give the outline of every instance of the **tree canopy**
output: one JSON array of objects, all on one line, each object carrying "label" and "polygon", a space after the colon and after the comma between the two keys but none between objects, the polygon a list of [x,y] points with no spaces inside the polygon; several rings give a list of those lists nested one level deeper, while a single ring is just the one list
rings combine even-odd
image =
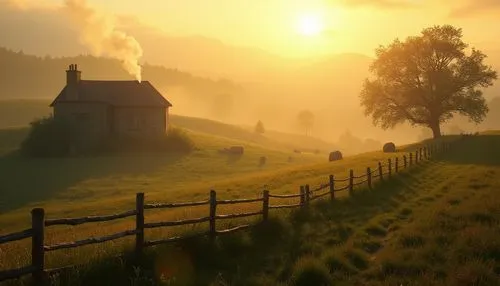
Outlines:
[{"label": "tree canopy", "polygon": [[468,45],[462,40],[462,29],[448,25],[442,25],[424,29],[419,36],[408,37],[405,41],[395,40],[387,46],[381,46],[376,51],[376,59],[370,67],[370,72],[374,75],[374,79],[366,79],[360,96],[361,104],[365,109],[365,115],[372,117],[374,125],[378,125],[384,129],[392,128],[401,123],[408,122],[412,125],[421,125],[431,129],[435,138],[441,135],[440,124],[450,120],[454,115],[459,114],[468,117],[472,122],[481,123],[489,111],[481,89],[492,85],[497,76],[497,72],[482,62],[487,56],[474,48],[468,49]]},{"label": "tree canopy", "polygon": [[306,136],[310,134],[310,129],[313,127],[314,123],[315,116],[314,115],[311,111],[307,110],[303,110],[297,115],[297,119],[302,128],[304,128],[306,133]]},{"label": "tree canopy", "polygon": [[265,132],[264,124],[259,120],[256,125],[255,128],[255,133],[260,134],[266,133]]}]

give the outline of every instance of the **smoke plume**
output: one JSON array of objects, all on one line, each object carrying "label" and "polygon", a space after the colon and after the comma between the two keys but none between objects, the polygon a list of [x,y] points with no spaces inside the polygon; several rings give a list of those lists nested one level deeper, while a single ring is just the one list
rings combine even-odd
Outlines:
[{"label": "smoke plume", "polygon": [[85,0],[65,0],[63,8],[64,12],[72,19],[80,35],[80,41],[89,48],[92,54],[96,56],[105,55],[120,60],[124,68],[140,82],[141,80],[141,67],[138,63],[139,58],[142,57],[143,52],[141,47],[135,38],[117,29],[116,21],[113,15],[109,15],[104,13],[100,13],[88,6]]}]

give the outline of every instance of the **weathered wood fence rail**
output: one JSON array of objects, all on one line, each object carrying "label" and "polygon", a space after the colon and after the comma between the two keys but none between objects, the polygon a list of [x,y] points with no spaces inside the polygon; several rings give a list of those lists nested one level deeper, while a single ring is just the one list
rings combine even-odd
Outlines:
[{"label": "weathered wood fence rail", "polygon": [[[452,147],[452,142],[444,142],[438,145],[430,145],[403,156],[402,166],[398,157],[394,161],[389,158],[386,164],[379,162],[376,169],[367,168],[366,173],[355,176],[351,169],[348,178],[339,179],[330,174],[327,184],[321,184],[312,190],[308,184],[300,187],[298,194],[270,194],[268,190],[263,190],[263,196],[259,198],[228,200],[217,200],[216,191],[212,190],[208,200],[194,202],[172,203],[145,203],[144,193],[136,193],[136,209],[117,214],[97,216],[90,216],[75,218],[45,219],[45,210],[41,208],[35,208],[31,211],[32,223],[31,228],[21,231],[0,236],[0,244],[31,238],[32,245],[31,258],[31,265],[15,269],[0,271],[0,281],[19,278],[30,273],[34,281],[38,283],[44,280],[49,273],[66,268],[53,269],[45,269],[45,253],[57,250],[77,247],[109,241],[129,236],[135,236],[135,255],[140,256],[144,248],[161,244],[174,242],[191,237],[208,235],[212,240],[218,235],[229,233],[248,228],[249,224],[241,225],[228,229],[216,230],[216,221],[221,220],[255,216],[262,216],[263,221],[268,219],[269,209],[281,209],[307,207],[310,201],[323,197],[329,196],[331,200],[335,200],[337,192],[347,190],[351,193],[355,186],[366,184],[371,190],[374,178],[381,180],[391,177],[393,168],[396,173],[402,169],[406,169],[426,159],[432,158],[434,154],[446,151]],[[67,225],[74,226],[87,223],[111,221],[135,216],[136,225],[134,229],[124,231],[106,236],[89,238],[81,240],[45,246],[44,237],[45,228],[57,225]],[[145,223],[144,209],[166,209],[199,206],[209,205],[209,215],[205,217],[172,221]],[[189,236],[181,236],[149,241],[145,240],[144,230],[161,227],[168,227],[200,223],[209,222],[209,227],[208,231]],[[223,215],[216,212],[218,205],[248,203],[255,203],[262,202],[262,210],[255,212],[228,214]],[[299,198],[301,202],[294,204],[270,205],[269,198],[282,199]],[[337,183],[348,183],[338,188]]]}]

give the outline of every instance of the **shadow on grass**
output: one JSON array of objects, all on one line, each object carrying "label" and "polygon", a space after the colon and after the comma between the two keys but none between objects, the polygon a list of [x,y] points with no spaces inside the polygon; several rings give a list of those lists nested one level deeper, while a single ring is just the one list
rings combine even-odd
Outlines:
[{"label": "shadow on grass", "polygon": [[28,134],[29,130],[28,126],[24,128],[16,128],[0,129],[0,156],[6,155],[14,150],[16,150],[21,143],[26,137]]},{"label": "shadow on grass", "polygon": [[[133,255],[130,251],[122,257],[103,259],[92,264],[75,268],[52,276],[51,280],[57,285],[180,285],[184,286],[195,285],[211,285],[210,283],[216,281],[216,285],[264,285],[256,282],[254,274],[260,271],[277,271],[281,255],[286,249],[288,239],[291,235],[291,225],[281,218],[270,217],[269,221],[259,223],[249,230],[220,236],[212,243],[208,237],[191,238],[175,244],[159,246],[147,249],[139,261],[135,260]],[[272,286],[272,282],[263,284]]]},{"label": "shadow on grass", "polygon": [[[213,243],[206,237],[190,239],[177,244],[157,247],[149,249],[137,268],[133,266],[130,259],[103,261],[85,268],[85,271],[77,271],[60,278],[63,285],[77,281],[79,285],[161,285],[238,285],[276,285],[276,281],[287,283],[293,274],[295,262],[304,255],[319,257],[325,251],[325,240],[334,239],[336,244],[342,244],[351,236],[354,230],[353,224],[364,223],[374,216],[398,208],[403,200],[417,191],[414,185],[422,172],[438,162],[427,162],[415,167],[408,172],[402,172],[388,180],[376,184],[373,190],[363,189],[357,190],[351,197],[334,201],[324,200],[311,203],[310,207],[293,211],[291,216],[287,218],[286,213],[271,213],[270,220],[258,224],[249,230],[221,236]],[[365,259],[351,252],[350,258],[357,267],[364,268]],[[336,231],[330,232],[329,226]]]},{"label": "shadow on grass", "polygon": [[45,200],[53,197],[80,182],[89,179],[95,179],[115,175],[137,175],[146,174],[174,163],[184,156],[180,154],[150,154],[101,157],[48,158],[26,158],[14,152],[0,157],[0,213],[15,209],[30,203]]},{"label": "shadow on grass", "polygon": [[[305,221],[320,221],[326,219],[332,220],[334,222],[344,222],[348,223],[365,222],[372,217],[378,214],[388,212],[392,210],[397,209],[406,196],[411,195],[417,192],[416,185],[416,180],[419,175],[429,167],[438,163],[429,161],[424,164],[412,167],[409,171],[401,172],[389,179],[385,179],[375,183],[373,189],[363,188],[354,191],[352,195],[348,197],[334,201],[325,200],[319,201],[313,204],[311,210],[300,210],[295,213],[294,218],[294,223],[301,223],[303,220],[302,216],[306,217]],[[319,217],[321,220],[315,220]]]},{"label": "shadow on grass", "polygon": [[441,160],[455,164],[469,164],[491,166],[496,166],[500,165],[500,135],[481,135],[477,136],[473,136],[465,137],[462,141],[458,142],[454,145],[452,150],[446,154],[442,156]]}]

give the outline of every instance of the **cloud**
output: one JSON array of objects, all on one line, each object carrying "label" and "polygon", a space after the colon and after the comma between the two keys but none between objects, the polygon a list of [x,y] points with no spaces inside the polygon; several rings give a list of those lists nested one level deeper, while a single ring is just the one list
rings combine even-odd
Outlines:
[{"label": "cloud", "polygon": [[500,0],[468,0],[458,7],[451,10],[448,17],[457,18],[464,18],[487,12],[493,12],[498,13],[500,10]]}]

